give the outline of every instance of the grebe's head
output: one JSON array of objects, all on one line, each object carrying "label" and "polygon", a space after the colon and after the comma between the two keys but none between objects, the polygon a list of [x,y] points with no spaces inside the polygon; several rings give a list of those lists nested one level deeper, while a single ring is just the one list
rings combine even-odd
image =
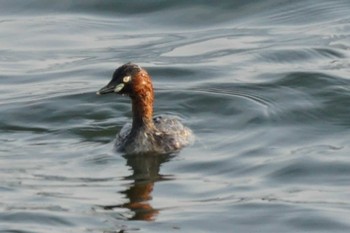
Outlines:
[{"label": "grebe's head", "polygon": [[138,95],[144,92],[149,92],[153,94],[153,89],[150,77],[146,71],[139,66],[135,64],[131,63],[126,63],[115,70],[112,79],[106,86],[99,90],[96,94],[100,95],[104,94],[113,93],[124,95],[127,95],[131,97]]}]

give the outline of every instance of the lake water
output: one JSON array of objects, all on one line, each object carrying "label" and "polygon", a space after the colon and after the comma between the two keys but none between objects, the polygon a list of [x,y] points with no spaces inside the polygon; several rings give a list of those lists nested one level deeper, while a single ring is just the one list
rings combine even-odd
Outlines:
[{"label": "lake water", "polygon": [[[350,5],[349,1],[306,0],[300,1],[278,0],[254,1],[167,1],[163,0],[141,1],[105,1],[91,0],[83,1],[3,0],[0,4],[0,232],[24,233],[101,232],[108,233],[155,232],[292,232],[350,232]],[[156,92],[155,114],[176,114],[193,130],[196,136],[195,143],[178,154],[165,156],[126,156],[113,151],[113,139],[124,124],[130,121],[131,111],[129,98],[119,96],[96,96],[95,92],[109,81],[115,68],[131,60],[146,68],[152,76]]]}]

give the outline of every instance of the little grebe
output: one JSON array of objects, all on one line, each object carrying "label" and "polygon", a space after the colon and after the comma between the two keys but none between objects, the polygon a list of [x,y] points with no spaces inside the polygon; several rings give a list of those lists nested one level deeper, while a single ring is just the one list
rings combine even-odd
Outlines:
[{"label": "little grebe", "polygon": [[178,151],[185,146],[191,143],[194,137],[191,130],[183,125],[177,118],[168,116],[158,116],[153,118],[153,111],[154,93],[151,78],[147,72],[139,66],[131,63],[127,63],[115,70],[112,80],[107,85],[97,92],[98,95],[110,93],[116,93],[122,95],[126,95],[130,97],[132,102],[132,109],[133,117],[132,124],[126,124],[117,136],[117,140],[116,144],[118,151],[129,154],[152,153],[169,153]]}]

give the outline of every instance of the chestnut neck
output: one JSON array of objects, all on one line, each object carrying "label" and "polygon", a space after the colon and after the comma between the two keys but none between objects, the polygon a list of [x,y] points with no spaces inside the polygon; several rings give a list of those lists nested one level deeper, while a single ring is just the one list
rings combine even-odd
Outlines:
[{"label": "chestnut neck", "polygon": [[133,78],[133,93],[134,94],[130,95],[132,102],[133,121],[132,122],[132,132],[137,132],[142,128],[146,130],[154,128],[153,117],[153,109],[154,95],[153,88],[151,80],[146,71],[142,70]]},{"label": "chestnut neck", "polygon": [[134,129],[136,130],[143,127],[147,128],[151,128],[153,125],[153,104],[137,98],[132,98],[132,108],[133,116],[132,127],[133,131]]}]

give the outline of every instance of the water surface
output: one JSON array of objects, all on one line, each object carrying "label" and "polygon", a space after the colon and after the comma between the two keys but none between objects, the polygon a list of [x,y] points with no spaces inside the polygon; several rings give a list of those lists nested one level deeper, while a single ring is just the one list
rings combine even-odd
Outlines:
[{"label": "water surface", "polygon": [[[245,1],[224,1],[213,6],[211,1],[146,1],[60,1],[55,3],[41,0],[25,1],[1,1],[0,36],[0,196],[0,231],[28,233],[37,232],[273,232],[348,232],[350,228],[350,192],[348,187],[350,180],[350,127],[350,61],[350,3],[346,1],[283,1],[271,0],[254,3]],[[131,117],[130,101],[126,97],[96,96],[95,92],[108,82],[115,68],[130,60],[146,68],[153,77],[156,94],[155,114],[175,114],[195,132],[196,142],[176,155],[133,157],[119,154],[113,150],[113,137]]]}]

